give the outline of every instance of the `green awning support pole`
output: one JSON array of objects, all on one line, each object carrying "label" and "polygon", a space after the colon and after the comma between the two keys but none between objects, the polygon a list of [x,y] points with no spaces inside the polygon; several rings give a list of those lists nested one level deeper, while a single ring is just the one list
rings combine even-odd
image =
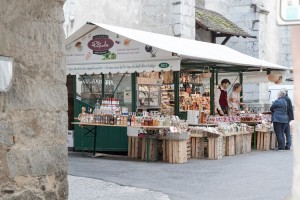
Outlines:
[{"label": "green awning support pole", "polygon": [[131,74],[131,78],[132,92],[132,112],[136,112],[137,110],[136,111],[137,105],[136,107],[137,95],[136,97],[137,93],[136,86],[137,88],[136,81],[137,73],[135,72]]},{"label": "green awning support pole", "polygon": [[77,76],[75,75],[68,75],[72,77],[72,86],[73,92],[72,90],[73,94],[74,104],[75,106],[75,102],[77,95],[77,87],[76,89]]},{"label": "green awning support pole", "polygon": [[214,78],[215,80],[215,69],[212,69],[212,74],[210,80],[210,113],[211,115],[215,115],[214,110],[214,94],[215,82]]},{"label": "green awning support pole", "polygon": [[[243,84],[243,72],[241,71],[239,75],[239,82],[242,86]],[[243,88],[241,92],[240,91],[240,96],[242,97],[243,96]],[[242,98],[240,100],[240,102],[243,102],[243,98]]]},{"label": "green awning support pole", "polygon": [[218,85],[218,81],[219,83],[218,78],[218,71],[216,71],[215,75],[216,79],[215,83],[217,84],[215,85]]},{"label": "green awning support pole", "polygon": [[179,94],[180,96],[179,92],[180,78],[180,73],[179,71],[175,71],[173,72],[174,88],[174,111],[176,116],[179,116],[179,105],[180,101]]},{"label": "green awning support pole", "polygon": [[105,99],[105,79],[104,74],[101,74],[102,80],[102,88],[101,92],[102,90],[102,95],[101,95],[103,100],[104,97]]}]

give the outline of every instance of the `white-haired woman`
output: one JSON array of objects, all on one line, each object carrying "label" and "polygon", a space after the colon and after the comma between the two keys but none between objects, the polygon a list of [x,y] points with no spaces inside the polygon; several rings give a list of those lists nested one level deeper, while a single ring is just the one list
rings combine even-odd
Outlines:
[{"label": "white-haired woman", "polygon": [[281,89],[278,93],[278,98],[272,105],[270,109],[272,113],[272,120],[275,133],[277,137],[278,143],[278,147],[273,150],[276,150],[283,151],[285,148],[285,143],[284,132],[289,122],[287,112],[287,103],[284,97],[286,96],[286,93],[282,90]]}]

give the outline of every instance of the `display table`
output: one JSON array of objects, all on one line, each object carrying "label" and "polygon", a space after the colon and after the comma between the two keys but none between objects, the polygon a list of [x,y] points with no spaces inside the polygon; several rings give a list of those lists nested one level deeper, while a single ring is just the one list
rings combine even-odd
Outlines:
[{"label": "display table", "polygon": [[196,124],[190,123],[187,125],[192,126],[204,126],[204,127],[206,126],[209,127],[207,126],[214,127],[218,125],[214,124],[210,124],[202,123]]},{"label": "display table", "polygon": [[76,122],[72,122],[72,124],[81,126],[82,127],[87,131],[85,134],[91,133],[94,137],[93,148],[93,157],[96,157],[96,146],[97,132],[97,128],[100,127],[128,127],[124,125],[116,125],[102,124],[92,123]]}]

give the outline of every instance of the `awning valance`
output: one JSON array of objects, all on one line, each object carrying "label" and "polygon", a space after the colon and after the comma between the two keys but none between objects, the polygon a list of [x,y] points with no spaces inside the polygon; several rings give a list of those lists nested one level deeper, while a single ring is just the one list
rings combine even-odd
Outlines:
[{"label": "awning valance", "polygon": [[[97,23],[86,23],[82,28],[66,39],[67,63],[67,73],[74,74],[83,73],[89,67],[94,69],[89,70],[89,73],[96,73],[100,72],[104,73],[113,72],[124,72],[122,71],[132,72],[132,70],[140,71],[179,70],[181,59],[187,59],[193,61],[204,61],[212,63],[220,64],[224,67],[241,66],[258,68],[259,69],[264,68],[288,70],[289,68],[252,57],[239,52],[223,45],[215,44],[192,40],[132,29],[120,27]],[[152,66],[148,67],[146,66],[152,63]],[[124,65],[127,64],[128,68]]]}]

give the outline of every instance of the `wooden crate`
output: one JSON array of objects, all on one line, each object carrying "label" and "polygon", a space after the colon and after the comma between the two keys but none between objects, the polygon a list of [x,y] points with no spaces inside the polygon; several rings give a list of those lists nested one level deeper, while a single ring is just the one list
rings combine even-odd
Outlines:
[{"label": "wooden crate", "polygon": [[162,142],[163,150],[163,161],[176,164],[179,163],[183,163],[187,162],[187,141],[185,140],[176,141],[174,140],[163,140]]},{"label": "wooden crate", "polygon": [[235,155],[235,149],[236,151],[235,146],[235,136],[233,135],[231,136],[226,136],[226,150],[225,155],[227,156],[231,156]]},{"label": "wooden crate", "polygon": [[141,157],[140,144],[140,139],[136,136],[129,136],[128,139],[128,157],[134,159],[139,159]]},{"label": "wooden crate", "polygon": [[270,136],[271,137],[270,140],[270,149],[272,150],[277,147],[277,141],[278,143],[276,135],[274,131],[271,131]]},{"label": "wooden crate", "polygon": [[245,153],[250,153],[251,151],[251,145],[252,137],[252,133],[248,133],[250,134],[243,134],[242,137],[242,151],[243,155]]},{"label": "wooden crate", "polygon": [[[149,161],[158,161],[159,159],[158,151],[159,145],[159,140],[153,139],[149,139]],[[140,155],[141,160],[146,160],[147,156],[147,140],[146,138],[142,138],[141,137],[140,142],[141,140],[140,145],[141,157]]]},{"label": "wooden crate", "polygon": [[191,157],[191,139],[193,138],[191,138],[187,140],[187,159],[190,159]]},{"label": "wooden crate", "polygon": [[235,135],[234,137],[235,143],[235,154],[237,155],[242,154],[243,142],[243,137],[240,133],[239,135]]},{"label": "wooden crate", "polygon": [[263,151],[271,150],[275,148],[277,143],[277,139],[275,133],[272,131],[267,131],[265,132],[257,132],[257,150],[265,150]]},{"label": "wooden crate", "polygon": [[222,137],[223,141],[222,148],[222,156],[225,157],[226,155],[226,137]]},{"label": "wooden crate", "polygon": [[208,159],[215,160],[219,160],[223,158],[223,137],[213,138],[209,137],[208,140]]},{"label": "wooden crate", "polygon": [[199,159],[204,158],[204,148],[205,146],[204,137],[191,137],[191,158],[194,158]]}]

